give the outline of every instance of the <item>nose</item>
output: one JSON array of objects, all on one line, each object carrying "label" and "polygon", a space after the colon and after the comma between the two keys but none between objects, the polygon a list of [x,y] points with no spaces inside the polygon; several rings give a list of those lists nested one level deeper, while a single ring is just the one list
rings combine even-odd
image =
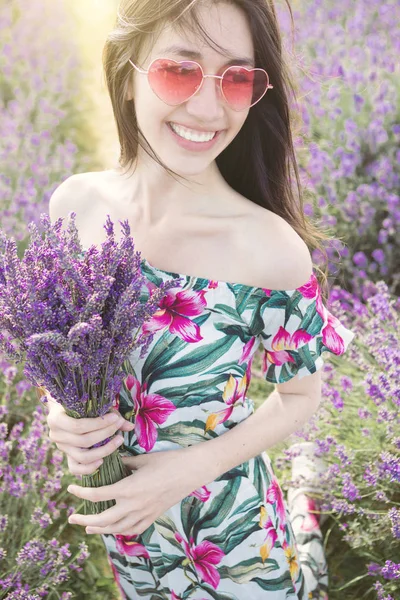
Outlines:
[{"label": "nose", "polygon": [[201,87],[186,103],[187,112],[191,115],[198,118],[199,120],[215,122],[224,116],[224,99],[221,92],[220,85],[220,80],[212,77],[205,77]]}]

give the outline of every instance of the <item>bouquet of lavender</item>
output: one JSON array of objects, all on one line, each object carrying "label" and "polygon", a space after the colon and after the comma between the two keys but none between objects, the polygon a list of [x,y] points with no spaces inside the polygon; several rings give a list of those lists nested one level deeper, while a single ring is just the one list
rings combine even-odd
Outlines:
[{"label": "bouquet of lavender", "polygon": [[[123,237],[119,246],[114,240],[114,228],[108,214],[105,226],[107,237],[100,249],[93,244],[84,254],[75,223],[76,214],[72,212],[68,217],[67,230],[61,230],[63,219],[59,219],[52,225],[46,213],[40,215],[44,238],[33,221],[27,226],[32,236],[23,257],[19,259],[15,240],[0,232],[0,348],[12,362],[24,362],[24,374],[33,385],[46,391],[63,406],[68,415],[75,418],[104,416],[116,403],[125,375],[121,368],[133,348],[141,347],[140,358],[144,356],[155,334],[143,334],[142,326],[154,313],[169,288],[177,285],[177,281],[162,282],[159,287],[149,287],[140,270],[141,259],[140,252],[135,252],[128,221],[121,222]],[[106,457],[97,472],[83,476],[81,486],[99,487],[112,484],[131,474],[117,451]],[[115,504],[114,500],[100,503],[84,502],[84,514],[102,512]],[[141,292],[144,285],[150,294],[144,302]],[[109,438],[96,445],[101,446],[108,442]]]}]

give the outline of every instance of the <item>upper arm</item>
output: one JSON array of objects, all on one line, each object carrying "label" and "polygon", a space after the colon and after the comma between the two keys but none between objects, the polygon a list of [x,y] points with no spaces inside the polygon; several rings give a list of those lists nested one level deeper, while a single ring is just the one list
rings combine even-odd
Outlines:
[{"label": "upper arm", "polygon": [[[299,243],[296,239],[292,249],[287,258],[287,262],[288,268],[283,268],[286,278],[286,285],[281,288],[289,290],[297,288],[309,281],[311,275],[313,270],[312,259],[308,247],[302,239]],[[317,403],[321,402],[321,391],[322,385],[321,370],[319,369],[314,373],[300,379],[297,375],[287,382],[275,384],[275,388],[279,393],[286,394],[297,394],[309,397]]]},{"label": "upper arm", "polygon": [[[290,225],[279,216],[274,215],[272,231],[270,226],[271,233],[268,240],[266,234],[257,236],[262,246],[257,253],[259,257],[259,269],[264,269],[265,288],[280,290],[295,290],[308,282],[313,271],[312,258],[308,247],[304,241]],[[300,379],[298,375],[283,383],[275,383],[275,389],[281,394],[297,394],[307,396],[319,403],[321,399],[322,378],[320,368],[316,372]],[[273,261],[266,270],[265,262]],[[263,280],[260,272],[261,282]],[[271,268],[273,273],[271,277]]]},{"label": "upper arm", "polygon": [[312,400],[319,404],[321,400],[322,381],[321,370],[319,369],[314,373],[300,379],[298,375],[286,382],[277,384],[274,384],[277,391],[282,394],[297,394],[307,396]]}]

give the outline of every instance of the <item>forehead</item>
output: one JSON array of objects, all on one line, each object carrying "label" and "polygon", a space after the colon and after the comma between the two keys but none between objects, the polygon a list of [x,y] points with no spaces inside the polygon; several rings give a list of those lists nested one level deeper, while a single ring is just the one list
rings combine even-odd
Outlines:
[{"label": "forehead", "polygon": [[[167,49],[169,54],[180,54],[186,58],[199,59],[201,55],[205,61],[221,60],[221,56],[225,58],[225,62],[236,57],[242,59],[240,62],[254,62],[254,48],[251,31],[246,15],[241,9],[234,5],[223,3],[214,3],[210,5],[198,6],[196,13],[197,18],[201,25],[201,29],[197,28],[194,19],[189,16],[179,24],[167,23],[162,27],[158,36],[153,42],[151,56],[162,55]],[[179,47],[192,52],[192,58],[188,53],[184,55],[179,52]]]}]

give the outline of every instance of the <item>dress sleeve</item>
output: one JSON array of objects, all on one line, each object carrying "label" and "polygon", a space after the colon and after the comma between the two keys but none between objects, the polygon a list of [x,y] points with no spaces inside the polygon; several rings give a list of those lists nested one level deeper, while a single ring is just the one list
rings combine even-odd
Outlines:
[{"label": "dress sleeve", "polygon": [[355,336],[354,332],[345,327],[323,304],[318,280],[313,272],[308,282],[299,288],[288,291],[263,289],[263,294],[260,301],[259,308],[260,325],[262,329],[258,336],[263,346],[262,372],[265,379],[272,383],[283,383],[298,375],[300,379],[315,372],[321,368],[324,363],[321,354],[325,351],[341,356]]}]

